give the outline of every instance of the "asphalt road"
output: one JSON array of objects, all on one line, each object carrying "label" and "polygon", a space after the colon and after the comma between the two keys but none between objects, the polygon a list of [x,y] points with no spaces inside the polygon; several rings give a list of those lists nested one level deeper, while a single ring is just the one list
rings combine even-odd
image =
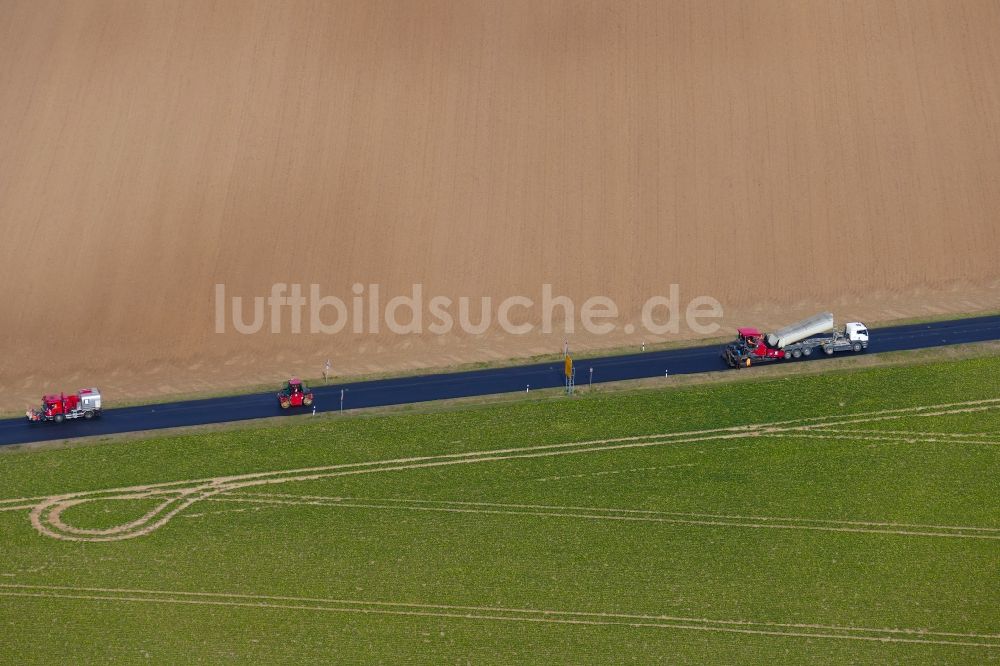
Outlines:
[{"label": "asphalt road", "polygon": [[[0,445],[23,443],[255,419],[305,411],[282,412],[275,395],[285,378],[275,378],[275,392],[111,409],[106,409],[101,419],[68,421],[60,425],[52,423],[29,424],[24,418],[0,420]],[[318,412],[338,411],[343,388],[344,410],[521,391],[562,386],[564,382],[562,361],[539,364],[453,373],[376,380],[313,388]],[[592,370],[594,383],[662,376],[716,371],[749,372],[754,370],[729,370],[720,357],[721,345],[706,346],[582,360],[576,362],[578,387],[588,384]],[[1000,339],[1000,316],[983,317],[873,329],[868,354]],[[821,362],[825,355],[816,353],[810,357],[781,363]],[[106,404],[113,404],[114,397],[105,396]],[[40,390],[57,390],[61,387],[40,387]]]}]

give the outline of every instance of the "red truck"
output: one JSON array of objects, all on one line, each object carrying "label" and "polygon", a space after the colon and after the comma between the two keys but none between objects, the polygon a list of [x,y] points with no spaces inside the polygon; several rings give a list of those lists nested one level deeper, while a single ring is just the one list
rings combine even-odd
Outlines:
[{"label": "red truck", "polygon": [[75,419],[79,418],[90,419],[100,416],[102,407],[102,401],[100,391],[96,388],[81,389],[77,394],[48,394],[43,396],[41,407],[37,409],[28,409],[25,414],[28,421],[34,423],[46,421],[61,423],[68,419]]}]

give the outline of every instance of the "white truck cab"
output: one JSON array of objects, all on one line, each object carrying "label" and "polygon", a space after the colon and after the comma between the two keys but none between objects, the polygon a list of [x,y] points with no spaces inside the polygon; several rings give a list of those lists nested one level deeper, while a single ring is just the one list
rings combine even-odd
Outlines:
[{"label": "white truck cab", "polygon": [[100,392],[98,388],[93,388],[81,389],[78,394],[80,399],[80,405],[83,410],[87,411],[100,412],[102,408],[102,401]]},{"label": "white truck cab", "polygon": [[867,328],[862,322],[850,322],[845,325],[845,333],[849,340],[853,342],[862,342],[867,343],[869,340],[869,333]]}]

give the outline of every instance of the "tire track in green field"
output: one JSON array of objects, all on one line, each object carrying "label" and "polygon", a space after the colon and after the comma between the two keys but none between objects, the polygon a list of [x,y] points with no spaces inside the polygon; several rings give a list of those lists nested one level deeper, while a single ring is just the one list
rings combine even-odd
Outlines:
[{"label": "tire track in green field", "polygon": [[167,604],[199,606],[216,606],[268,610],[303,611],[440,618],[477,621],[518,622],[559,625],[618,626],[641,629],[685,630],[760,635],[775,637],[865,641],[1000,649],[1000,633],[949,632],[918,628],[876,628],[855,626],[701,618],[662,615],[438,604],[426,603],[331,599],[271,595],[19,584],[0,583],[0,596],[102,602]]},{"label": "tire track in green field", "polygon": [[410,499],[406,498],[371,498],[304,496],[287,494],[227,493],[211,497],[208,501],[273,505],[314,506],[469,514],[568,518],[627,522],[673,524],[706,527],[725,527],[751,529],[785,529],[947,538],[965,538],[987,540],[1000,540],[1000,528],[984,527],[894,523],[890,522],[763,516],[754,516],[590,507]]},{"label": "tire track in green field", "polygon": [[[807,432],[846,425],[904,418],[908,416],[933,416],[989,410],[1000,407],[1000,398],[892,409],[850,414],[800,418],[782,421],[678,432],[458,453],[423,456],[217,477],[197,480],[176,481],[120,488],[69,493],[41,498],[16,498],[0,500],[0,510],[21,510],[30,507],[30,521],[39,533],[57,539],[76,541],[113,541],[143,536],[161,527],[194,503],[240,489],[352,475],[520,459],[527,459],[698,442],[778,436],[810,437]],[[62,520],[63,511],[91,501],[144,499],[164,497],[159,505],[138,519],[118,526],[99,530],[76,528]],[[977,444],[972,439],[962,443]]]}]

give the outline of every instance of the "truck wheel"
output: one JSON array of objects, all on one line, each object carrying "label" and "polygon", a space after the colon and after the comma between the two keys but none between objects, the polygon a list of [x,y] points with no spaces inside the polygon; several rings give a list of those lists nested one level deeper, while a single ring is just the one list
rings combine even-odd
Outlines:
[{"label": "truck wheel", "polygon": [[288,409],[290,406],[290,402],[286,401],[281,401],[279,406],[283,409]]},{"label": "truck wheel", "polygon": [[57,424],[61,423],[65,420],[65,416],[62,414],[58,414],[54,416],[54,420]]},{"label": "truck wheel", "polygon": [[803,355],[808,357],[809,356],[810,356],[812,352],[812,348],[810,347],[803,350]]},{"label": "truck wheel", "polygon": [[823,348],[826,355],[831,356],[829,355],[833,355],[834,351],[835,350],[831,347],[827,346]]},{"label": "truck wheel", "polygon": [[85,420],[89,420],[93,418],[94,416],[94,412],[92,411],[85,411],[83,417],[84,415]]},{"label": "truck wheel", "polygon": [[796,359],[802,358],[801,357],[803,352],[799,349],[797,349],[792,352],[792,356]]},{"label": "truck wheel", "polygon": [[852,347],[853,351],[855,352],[859,352],[862,350],[862,346],[860,342],[855,342]]},{"label": "truck wheel", "polygon": [[313,401],[312,397],[305,397],[303,400],[303,405],[307,406],[307,407],[312,405]]}]

